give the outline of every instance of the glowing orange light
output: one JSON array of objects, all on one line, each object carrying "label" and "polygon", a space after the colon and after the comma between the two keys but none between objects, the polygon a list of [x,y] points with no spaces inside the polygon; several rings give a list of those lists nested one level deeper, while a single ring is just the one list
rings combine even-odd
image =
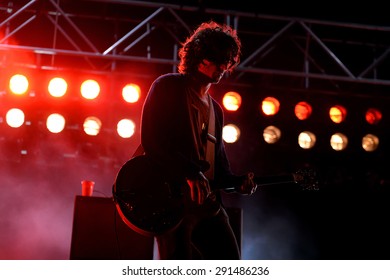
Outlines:
[{"label": "glowing orange light", "polygon": [[123,138],[129,138],[134,135],[135,129],[135,124],[132,120],[128,119],[123,119],[119,121],[117,125],[117,134]]},{"label": "glowing orange light", "polygon": [[140,97],[141,90],[139,86],[135,84],[131,83],[129,84],[127,84],[122,90],[122,96],[125,101],[129,103],[134,103],[138,101]]},{"label": "glowing orange light", "polygon": [[346,117],[347,112],[345,108],[343,106],[338,105],[331,107],[331,109],[329,111],[329,115],[331,120],[336,123],[340,123],[344,121]]},{"label": "glowing orange light", "polygon": [[281,137],[281,132],[279,128],[275,126],[269,126],[265,128],[263,132],[263,138],[265,141],[266,142],[270,144],[273,144],[279,141]]},{"label": "glowing orange light", "polygon": [[64,129],[65,125],[65,119],[62,115],[55,113],[53,114],[52,114],[48,117],[46,122],[46,126],[49,131],[53,133],[58,133],[62,131]]},{"label": "glowing orange light", "polygon": [[240,130],[236,125],[232,124],[229,124],[223,127],[223,132],[222,136],[224,141],[228,143],[233,143],[237,141],[239,139],[240,135]]},{"label": "glowing orange light", "polygon": [[225,94],[223,98],[223,102],[222,102],[225,108],[229,111],[236,111],[240,108],[242,100],[241,96],[240,94],[236,92],[230,91]]},{"label": "glowing orange light", "polygon": [[10,109],[6,114],[6,121],[9,126],[12,127],[16,128],[22,126],[23,122],[24,124],[25,116],[23,112],[23,111],[17,108],[12,108],[14,109]]},{"label": "glowing orange light", "polygon": [[95,117],[87,117],[84,122],[83,125],[84,132],[88,135],[95,136],[99,134],[102,124],[99,118]]},{"label": "glowing orange light", "polygon": [[99,95],[100,91],[100,86],[98,82],[94,80],[87,80],[83,82],[80,88],[81,95],[85,98],[88,99],[94,99]]},{"label": "glowing orange light", "polygon": [[365,115],[365,117],[366,121],[370,124],[377,124],[382,118],[382,114],[379,110],[374,108],[369,108],[371,109],[368,109]]},{"label": "glowing orange light", "polygon": [[301,148],[305,149],[309,149],[313,148],[316,142],[316,138],[315,134],[309,131],[304,131],[300,133],[298,137],[298,143]]},{"label": "glowing orange light", "polygon": [[303,101],[296,104],[295,109],[295,115],[299,120],[303,120],[308,119],[312,112],[312,108],[311,105],[306,102]]},{"label": "glowing orange light", "polygon": [[263,101],[261,105],[261,109],[264,114],[267,115],[274,115],[278,113],[280,107],[280,103],[279,102],[276,98],[272,97],[266,97]]},{"label": "glowing orange light", "polygon": [[362,139],[362,146],[365,151],[370,152],[374,151],[378,148],[379,144],[379,139],[376,135],[370,134],[366,134]]},{"label": "glowing orange light", "polygon": [[49,94],[53,96],[54,97],[60,97],[64,96],[67,91],[67,82],[62,78],[57,77],[50,80],[48,87]]},{"label": "glowing orange light", "polygon": [[343,150],[347,147],[348,143],[348,139],[347,136],[342,133],[336,133],[331,136],[330,143],[331,146],[334,150],[339,151]]},{"label": "glowing orange light", "polygon": [[9,88],[13,94],[21,95],[27,92],[29,86],[29,82],[26,76],[20,74],[16,74],[10,78],[9,84]]}]

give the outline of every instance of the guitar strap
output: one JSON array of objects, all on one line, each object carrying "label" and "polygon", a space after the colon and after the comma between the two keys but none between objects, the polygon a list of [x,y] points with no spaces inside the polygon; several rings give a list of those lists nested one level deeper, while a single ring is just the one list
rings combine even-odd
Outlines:
[{"label": "guitar strap", "polygon": [[216,141],[215,132],[215,114],[212,100],[209,94],[209,114],[208,131],[207,136],[206,157],[206,161],[210,163],[210,168],[205,172],[205,176],[209,179],[214,179],[214,171],[215,149],[215,145]]}]

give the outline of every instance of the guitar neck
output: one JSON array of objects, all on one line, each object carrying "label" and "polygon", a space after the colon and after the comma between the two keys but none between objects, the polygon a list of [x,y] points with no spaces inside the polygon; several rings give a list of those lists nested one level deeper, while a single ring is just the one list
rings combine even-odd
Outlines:
[{"label": "guitar neck", "polygon": [[[256,176],[255,175],[254,180],[258,187],[265,187],[275,185],[297,183],[297,182],[294,177],[293,174],[285,174],[283,175],[263,176],[262,177]],[[234,190],[234,187],[230,188],[225,188],[225,190]]]},{"label": "guitar neck", "polygon": [[303,190],[317,190],[320,188],[319,183],[319,179],[315,170],[309,169],[301,169],[294,173],[288,173],[279,175],[265,176],[260,177],[258,176],[255,177],[254,180],[258,187],[263,187],[275,185],[290,184],[295,184],[299,186]]},{"label": "guitar neck", "polygon": [[276,185],[283,184],[296,183],[295,179],[293,175],[294,174],[286,174],[282,175],[267,176],[261,177],[255,177],[254,180],[257,185],[261,187],[264,186]]}]

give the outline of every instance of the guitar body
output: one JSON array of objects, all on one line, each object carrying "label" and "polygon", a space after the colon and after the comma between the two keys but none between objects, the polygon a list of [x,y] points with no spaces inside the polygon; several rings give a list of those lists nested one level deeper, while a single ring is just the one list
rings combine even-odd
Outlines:
[{"label": "guitar body", "polygon": [[180,189],[167,181],[164,175],[156,165],[150,161],[148,157],[141,155],[129,160],[122,166],[117,175],[113,188],[113,194],[117,209],[123,221],[131,228],[137,232],[144,235],[149,236],[161,235],[177,227],[180,223],[182,219],[184,211],[184,205],[183,194],[180,193]]},{"label": "guitar body", "polygon": [[[154,236],[166,233],[176,228],[182,221],[185,212],[189,207],[198,207],[196,211],[199,215],[203,209],[205,215],[219,211],[219,203],[214,203],[214,199],[209,203],[205,203],[200,206],[189,199],[189,195],[184,192],[183,186],[178,183],[174,184],[167,179],[160,167],[155,164],[145,155],[140,155],[129,160],[122,166],[117,175],[113,188],[113,195],[117,210],[122,219],[130,228],[139,233],[148,236]],[[301,171],[293,174],[256,178],[255,181],[258,186],[265,186],[286,183],[296,183],[306,190],[316,190],[318,183],[316,176],[311,172]]]}]

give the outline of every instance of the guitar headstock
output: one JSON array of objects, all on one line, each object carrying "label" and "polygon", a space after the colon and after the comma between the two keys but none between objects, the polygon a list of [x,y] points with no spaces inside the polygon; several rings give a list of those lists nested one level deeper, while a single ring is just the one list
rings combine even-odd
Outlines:
[{"label": "guitar headstock", "polygon": [[309,191],[315,190],[319,190],[319,180],[318,176],[317,171],[311,168],[303,168],[301,169],[300,169],[294,173],[293,172],[294,181],[301,186],[303,190],[311,190]]}]

